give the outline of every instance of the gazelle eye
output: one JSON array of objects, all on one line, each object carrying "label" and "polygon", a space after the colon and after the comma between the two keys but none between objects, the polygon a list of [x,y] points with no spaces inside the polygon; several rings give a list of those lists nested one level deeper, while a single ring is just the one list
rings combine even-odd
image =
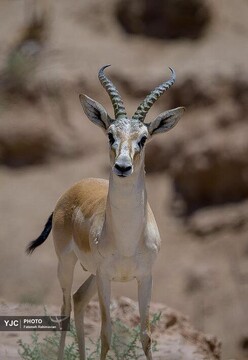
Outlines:
[{"label": "gazelle eye", "polygon": [[138,144],[141,150],[143,148],[147,139],[146,135],[145,137],[144,135],[139,142]]},{"label": "gazelle eye", "polygon": [[114,144],[115,140],[112,133],[108,133],[109,142],[111,146]]}]

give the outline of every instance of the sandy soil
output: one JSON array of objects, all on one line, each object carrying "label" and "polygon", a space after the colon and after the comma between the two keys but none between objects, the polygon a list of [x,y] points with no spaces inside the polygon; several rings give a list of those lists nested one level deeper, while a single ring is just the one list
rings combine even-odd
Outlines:
[{"label": "sandy soil", "polygon": [[[169,360],[189,360],[193,359],[198,360],[220,360],[220,343],[215,336],[206,335],[194,329],[186,317],[174,310],[162,304],[158,304],[153,303],[151,307],[151,316],[159,314],[159,319],[152,327],[153,338],[156,343],[156,347],[153,353],[154,360],[163,360],[165,357]],[[113,332],[120,331],[120,328],[116,324],[116,320],[120,320],[130,327],[130,329],[136,327],[139,321],[138,308],[137,302],[133,301],[126,297],[121,297],[118,299],[112,299],[111,304],[111,311],[113,323]],[[100,328],[100,317],[98,301],[92,301],[87,307],[86,311],[85,322],[86,347],[90,353],[95,350],[91,341],[96,342],[99,336]],[[3,333],[0,349],[0,356],[7,360],[17,360],[19,357],[16,346],[16,341],[21,338],[24,343],[30,343],[30,337],[27,332],[13,331]],[[7,303],[1,302],[0,307],[2,315],[10,312],[14,315],[26,315],[35,313],[37,315],[44,315],[44,307],[35,305],[23,305],[12,303]],[[52,315],[59,314],[59,309],[54,306],[49,306],[46,310],[47,314]],[[127,333],[122,329],[122,341],[126,341]],[[50,332],[39,333],[40,339],[44,336],[52,335]],[[145,359],[145,356],[140,356],[141,360]],[[67,342],[71,341],[68,337]]]}]

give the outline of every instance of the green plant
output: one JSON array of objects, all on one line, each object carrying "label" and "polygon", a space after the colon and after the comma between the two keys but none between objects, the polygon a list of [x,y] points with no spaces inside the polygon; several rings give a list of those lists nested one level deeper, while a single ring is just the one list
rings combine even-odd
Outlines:
[{"label": "green plant", "polygon": [[[113,323],[113,332],[111,348],[107,357],[108,360],[135,360],[144,357],[143,351],[139,339],[140,329],[139,325],[133,328],[131,328],[124,324],[120,319],[116,319]],[[40,339],[40,334],[34,332],[31,336],[31,344],[25,343],[21,340],[18,340],[20,357],[24,360],[48,360],[46,359],[52,360],[57,358],[60,336],[60,332],[55,332],[51,335]],[[65,346],[64,359],[67,360],[79,360],[75,325],[71,321],[70,331],[68,331],[69,343]],[[96,342],[89,338],[90,347],[87,348],[88,360],[94,360],[99,359],[100,351],[100,338]],[[156,325],[160,319],[161,313],[158,313],[153,316],[151,323],[152,327]],[[153,340],[152,347],[153,352],[157,351],[157,342]]]}]

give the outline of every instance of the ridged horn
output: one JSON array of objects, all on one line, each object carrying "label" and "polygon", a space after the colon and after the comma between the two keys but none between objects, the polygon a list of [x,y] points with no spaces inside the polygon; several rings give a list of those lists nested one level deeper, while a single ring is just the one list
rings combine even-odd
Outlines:
[{"label": "ridged horn", "polygon": [[111,100],[114,109],[115,117],[116,119],[120,118],[127,117],[127,114],[122,100],[118,91],[111,81],[107,78],[104,72],[105,69],[111,65],[105,65],[99,70],[98,77],[103,87],[104,87],[108,94]]},{"label": "ridged horn", "polygon": [[162,94],[166,91],[174,84],[176,79],[176,75],[175,71],[171,68],[169,67],[172,73],[171,79],[167,81],[158,86],[148,95],[146,97],[139,106],[133,116],[132,119],[139,120],[143,122],[148,112],[152,106],[159,98]]}]

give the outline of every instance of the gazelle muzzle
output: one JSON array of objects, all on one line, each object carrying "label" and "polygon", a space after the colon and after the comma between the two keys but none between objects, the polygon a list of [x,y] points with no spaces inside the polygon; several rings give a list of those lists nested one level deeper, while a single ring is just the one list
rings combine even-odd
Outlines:
[{"label": "gazelle muzzle", "polygon": [[122,177],[126,177],[132,174],[133,172],[133,166],[131,160],[128,156],[119,156],[113,167],[113,171],[117,176]]}]

